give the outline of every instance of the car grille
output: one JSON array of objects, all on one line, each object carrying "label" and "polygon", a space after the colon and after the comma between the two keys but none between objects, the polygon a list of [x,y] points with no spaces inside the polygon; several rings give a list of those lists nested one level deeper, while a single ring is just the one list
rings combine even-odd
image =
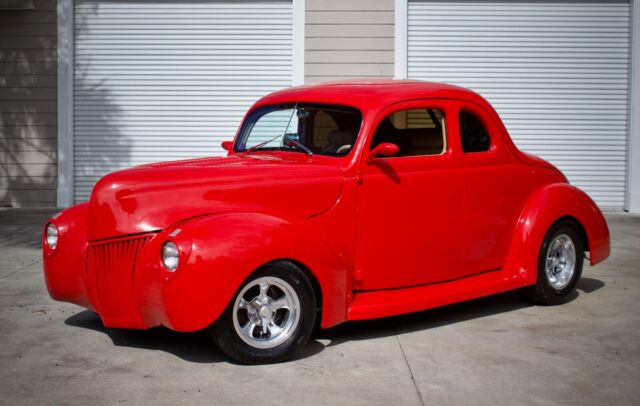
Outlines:
[{"label": "car grille", "polygon": [[103,320],[110,320],[131,321],[140,319],[135,301],[134,290],[134,271],[137,256],[153,236],[146,235],[103,242],[91,243],[88,250],[87,265],[87,274],[90,290],[94,300],[94,304]]}]

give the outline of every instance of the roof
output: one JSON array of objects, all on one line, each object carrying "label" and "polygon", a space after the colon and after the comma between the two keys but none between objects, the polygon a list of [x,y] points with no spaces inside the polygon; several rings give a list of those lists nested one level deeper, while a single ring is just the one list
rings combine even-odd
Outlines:
[{"label": "roof", "polygon": [[452,85],[434,82],[410,80],[375,79],[377,80],[354,80],[330,82],[293,87],[272,93],[264,97],[256,103],[256,107],[268,104],[292,102],[300,101],[351,105],[362,110],[367,110],[401,101],[422,98],[462,98],[467,100],[484,101],[481,96],[468,89]]}]

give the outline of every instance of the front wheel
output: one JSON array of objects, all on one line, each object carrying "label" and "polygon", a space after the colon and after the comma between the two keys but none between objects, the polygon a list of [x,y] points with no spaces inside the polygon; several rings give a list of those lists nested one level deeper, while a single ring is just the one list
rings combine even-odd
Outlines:
[{"label": "front wheel", "polygon": [[223,314],[210,330],[215,343],[225,354],[239,362],[247,364],[255,364],[281,362],[294,356],[307,342],[315,324],[316,304],[314,291],[307,277],[297,266],[287,262],[277,262],[265,266],[248,278],[240,288]]},{"label": "front wheel", "polygon": [[582,241],[574,224],[568,221],[564,221],[554,224],[547,233],[540,250],[538,261],[538,272],[536,285],[527,288],[528,297],[536,303],[544,305],[554,305],[563,303],[568,300],[569,295],[575,291],[575,287],[581,276],[584,257],[584,250]]}]

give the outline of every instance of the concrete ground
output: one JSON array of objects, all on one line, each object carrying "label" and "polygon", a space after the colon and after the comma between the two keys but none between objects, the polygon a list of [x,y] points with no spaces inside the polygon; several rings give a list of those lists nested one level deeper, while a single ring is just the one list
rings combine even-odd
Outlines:
[{"label": "concrete ground", "polygon": [[613,244],[612,257],[597,268],[586,268],[574,301],[558,307],[532,307],[513,292],[416,314],[373,321],[346,324],[315,335],[302,358],[278,365],[244,366],[231,363],[212,346],[204,333],[180,334],[161,328],[145,331],[112,330],[103,328],[97,316],[76,306],[52,301],[45,290],[40,255],[40,233],[47,211],[2,210],[0,214],[0,404],[157,405],[227,404],[426,405],[526,405],[581,404],[640,405],[640,216],[608,215]]}]

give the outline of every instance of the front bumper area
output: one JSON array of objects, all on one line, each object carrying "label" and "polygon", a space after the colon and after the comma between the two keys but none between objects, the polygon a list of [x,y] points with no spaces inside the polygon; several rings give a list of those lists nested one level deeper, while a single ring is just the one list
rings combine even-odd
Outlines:
[{"label": "front bumper area", "polygon": [[59,239],[56,249],[52,249],[43,241],[43,265],[46,284],[51,297],[56,300],[73,303],[94,311],[99,314],[105,326],[110,327],[139,328],[144,329],[150,327],[142,318],[135,302],[134,291],[135,260],[140,251],[153,235],[147,235],[142,237],[118,239],[95,243],[87,242],[88,204],[81,204],[64,211],[50,220],[59,229]]},{"label": "front bumper area", "polygon": [[135,299],[135,291],[134,282],[136,271],[136,260],[155,234],[146,234],[92,243],[89,243],[86,253],[86,279],[90,302],[100,315],[105,326],[109,327],[148,328],[148,324],[142,318]]},{"label": "front bumper area", "polygon": [[160,253],[162,244],[169,239],[173,229],[126,236],[91,242],[87,241],[88,208],[86,204],[80,204],[49,220],[59,229],[59,239],[56,249],[49,248],[43,239],[44,274],[48,290],[53,299],[76,304],[99,313],[105,327],[145,329],[162,325],[177,331],[195,331],[209,326],[222,312],[226,306],[226,300],[220,300],[216,291],[222,286],[204,281],[212,277],[212,273],[204,270],[189,261],[193,243],[188,237],[173,241],[180,247],[180,266],[176,272],[170,272],[162,266]]}]

